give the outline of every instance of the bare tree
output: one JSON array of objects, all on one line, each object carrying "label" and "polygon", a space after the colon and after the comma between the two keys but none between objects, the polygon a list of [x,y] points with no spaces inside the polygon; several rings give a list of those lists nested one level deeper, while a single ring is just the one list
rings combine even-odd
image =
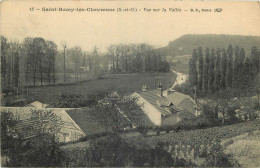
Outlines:
[{"label": "bare tree", "polygon": [[63,69],[64,73],[64,84],[66,81],[66,73],[65,60],[65,52],[66,46],[67,48],[66,42],[63,41],[62,44],[63,49],[64,47],[64,71]]},{"label": "bare tree", "polygon": [[47,58],[47,67],[48,65],[47,70],[48,68],[47,73],[48,82],[50,85],[51,81],[51,73],[53,74],[52,76],[54,85],[55,83],[55,57],[57,53],[57,46],[54,42],[50,41],[46,41],[47,49],[46,48],[47,52],[46,50]]},{"label": "bare tree", "polygon": [[24,39],[23,43],[23,47],[25,51],[25,55],[27,55],[26,58],[26,84],[28,87],[29,83],[30,75],[30,71],[31,59],[32,55],[33,43],[34,45],[33,40],[33,38],[28,37]]}]

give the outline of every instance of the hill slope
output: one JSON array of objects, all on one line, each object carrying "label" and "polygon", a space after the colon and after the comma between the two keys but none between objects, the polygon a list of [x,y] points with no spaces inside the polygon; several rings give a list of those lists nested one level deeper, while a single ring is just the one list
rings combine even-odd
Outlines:
[{"label": "hill slope", "polygon": [[198,35],[194,35],[188,34],[180,37],[173,41],[169,42],[168,46],[156,49],[158,50],[156,51],[164,55],[174,56],[181,55],[191,55],[193,49],[197,48],[200,46],[204,49],[208,47],[211,48],[226,48],[230,43],[233,47],[236,46],[243,47],[245,50],[247,54],[249,54],[252,46],[256,45],[254,46],[260,47],[260,36],[252,36],[230,35],[216,35],[212,34]]}]

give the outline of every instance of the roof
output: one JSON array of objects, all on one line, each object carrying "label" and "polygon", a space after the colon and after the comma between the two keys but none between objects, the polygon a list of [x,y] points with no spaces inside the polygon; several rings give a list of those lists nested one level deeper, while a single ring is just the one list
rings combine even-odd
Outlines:
[{"label": "roof", "polygon": [[24,139],[26,139],[37,136],[41,130],[40,124],[38,123],[37,122],[37,121],[29,119],[25,119],[27,120],[23,120],[17,123],[17,125],[13,127],[13,128],[18,135],[20,137]]},{"label": "roof", "polygon": [[[117,126],[121,129],[123,129],[126,125],[130,125],[129,121],[122,116],[119,113],[116,109],[109,109],[111,110],[106,109],[106,106],[97,106],[97,107],[77,109],[67,111],[67,113],[75,122],[82,130],[86,135],[91,135],[106,132],[112,131],[115,126]],[[120,115],[117,115],[118,118],[115,122],[113,115],[109,112],[114,112],[119,114]]]},{"label": "roof", "polygon": [[[176,91],[173,92],[165,97],[174,104],[178,106],[183,100],[187,99],[191,99],[193,101],[190,96],[186,95]],[[194,103],[195,105],[195,102]]]},{"label": "roof", "polygon": [[162,97],[158,94],[156,90],[146,90],[148,91],[139,92],[135,92],[138,94],[153,106],[164,116],[169,115],[167,114],[175,113],[181,111],[187,111],[191,113],[194,113],[197,106],[194,100],[189,96],[176,91],[172,92],[168,95]]},{"label": "roof", "polygon": [[33,107],[40,108],[44,108],[48,107],[48,104],[44,104],[38,101],[35,101],[29,104],[25,106],[28,107]]},{"label": "roof", "polygon": [[90,112],[91,108],[83,108],[85,109],[77,110],[71,110],[66,113],[73,119],[86,135],[90,135],[92,134],[99,133],[107,131],[106,127],[103,127],[101,122],[98,122],[100,121],[94,119],[93,116],[90,115]]},{"label": "roof", "polygon": [[155,101],[161,106],[169,106],[173,103],[171,101],[167,100],[157,100],[159,101]]},{"label": "roof", "polygon": [[16,120],[23,120],[28,119],[31,117],[31,113],[32,111],[45,110],[43,111],[49,110],[51,111],[63,119],[65,119],[64,112],[74,109],[72,108],[44,108],[28,107],[0,107],[0,112],[4,112],[3,111],[7,112],[11,112],[14,116]]},{"label": "roof", "polygon": [[164,97],[162,97],[158,94],[156,90],[146,90],[148,91],[140,92],[135,92],[138,94],[153,106],[163,115],[165,116],[172,113],[166,108],[160,106],[158,102],[162,103],[163,102],[167,104],[168,100]]},{"label": "roof", "polygon": [[[26,139],[34,137],[38,135],[42,131],[41,129],[43,128],[39,122],[38,121],[31,118],[29,119],[27,119],[19,121],[12,129],[18,134],[18,136],[24,139]],[[66,122],[62,122],[63,126],[61,129],[62,130],[77,130],[77,129],[73,123]]]},{"label": "roof", "polygon": [[32,119],[31,116],[32,111],[37,111],[42,110],[46,111],[50,110],[60,118],[63,124],[62,128],[60,129],[63,131],[74,129],[74,130],[78,130],[83,134],[84,134],[82,130],[78,126],[67,114],[66,112],[73,109],[65,108],[44,108],[26,107],[0,107],[0,112],[10,112],[14,115],[14,119],[19,121],[16,126],[12,127],[18,134],[20,136],[25,139],[38,135],[41,128],[39,123],[37,123],[37,120]]}]

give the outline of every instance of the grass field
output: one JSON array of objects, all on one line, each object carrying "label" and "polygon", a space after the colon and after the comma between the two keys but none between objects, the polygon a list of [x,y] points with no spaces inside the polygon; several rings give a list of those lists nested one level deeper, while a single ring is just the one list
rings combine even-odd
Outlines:
[{"label": "grass field", "polygon": [[171,72],[167,73],[152,73],[130,74],[106,74],[103,79],[95,80],[90,80],[77,83],[68,84],[64,85],[50,86],[45,86],[33,87],[29,88],[28,98],[24,96],[25,99],[30,99],[30,101],[38,101],[49,104],[56,101],[60,94],[65,92],[69,92],[78,93],[86,96],[93,93],[97,91],[102,91],[108,89],[117,89],[120,94],[127,94],[131,93],[135,91],[140,91],[143,85],[147,85],[147,87],[153,89],[157,88],[158,82],[162,83],[164,89],[170,88],[174,82],[177,75]]}]

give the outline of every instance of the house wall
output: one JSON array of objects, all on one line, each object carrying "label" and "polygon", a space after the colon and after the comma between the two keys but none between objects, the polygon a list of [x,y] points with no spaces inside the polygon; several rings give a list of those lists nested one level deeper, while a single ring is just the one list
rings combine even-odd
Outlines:
[{"label": "house wall", "polygon": [[166,116],[162,116],[162,125],[165,125],[163,126],[168,125],[173,125],[177,124],[180,120],[177,114],[172,114],[174,113],[170,114]]},{"label": "house wall", "polygon": [[62,121],[65,122],[63,128],[62,126],[61,132],[58,137],[59,141],[62,142],[66,142],[75,141],[79,139],[80,138],[85,136],[85,134],[80,128],[74,121],[67,113],[65,110],[61,110],[63,111],[59,111],[58,115],[60,116]]},{"label": "house wall", "polygon": [[135,102],[139,105],[141,105],[141,108],[144,112],[149,118],[156,126],[161,126],[162,124],[162,122],[161,113],[154,107],[148,102],[136,93],[135,92],[132,96],[137,98],[139,99]]},{"label": "house wall", "polygon": [[62,128],[60,133],[58,134],[58,138],[57,136],[59,142],[68,142],[75,141],[86,135],[82,134],[82,132],[76,129],[70,129]]}]

